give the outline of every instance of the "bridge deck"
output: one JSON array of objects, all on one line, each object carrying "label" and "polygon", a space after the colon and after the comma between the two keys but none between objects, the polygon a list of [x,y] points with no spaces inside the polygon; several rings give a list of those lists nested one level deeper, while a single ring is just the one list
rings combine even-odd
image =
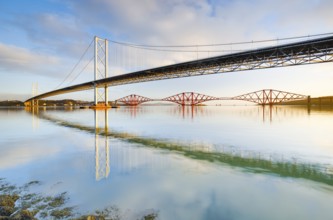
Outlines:
[{"label": "bridge deck", "polygon": [[26,102],[33,100],[83,90],[93,89],[96,84],[97,87],[112,86],[150,81],[186,77],[220,73],[278,67],[329,62],[333,62],[333,36],[316,39],[276,46],[263,48],[225,55],[181,63],[150,69],[130,73],[75,85],[52,91],[30,98]]}]

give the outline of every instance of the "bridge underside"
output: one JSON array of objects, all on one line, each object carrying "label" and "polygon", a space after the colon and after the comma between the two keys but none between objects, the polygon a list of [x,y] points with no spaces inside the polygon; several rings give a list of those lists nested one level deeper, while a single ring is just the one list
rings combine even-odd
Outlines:
[{"label": "bridge underside", "polygon": [[300,65],[321,63],[333,61],[333,36],[311,40],[295,43],[265,48],[215,57],[182,63],[156,68],[106,78],[64,88],[48,92],[28,99],[27,102],[36,99],[40,99],[48,97],[72,92],[97,88],[104,88],[107,86],[112,86],[150,81],[177,78],[230,72],[250,70]]}]

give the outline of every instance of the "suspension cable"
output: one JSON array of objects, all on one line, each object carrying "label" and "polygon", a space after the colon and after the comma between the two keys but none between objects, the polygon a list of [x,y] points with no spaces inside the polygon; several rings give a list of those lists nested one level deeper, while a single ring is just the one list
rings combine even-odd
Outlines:
[{"label": "suspension cable", "polygon": [[[161,48],[166,47],[170,48],[183,47],[201,47],[220,46],[228,46],[245,44],[262,43],[278,41],[282,41],[289,40],[304,38],[316,37],[320,36],[331,35],[333,34],[333,32],[329,32],[331,33],[326,33],[311,35],[307,35],[292,37],[278,38],[274,39],[270,39],[251,41],[236,42],[228,43],[212,44],[184,45],[153,45],[137,44],[125,42],[122,42],[109,39],[107,40],[113,43],[129,46],[142,47],[142,49],[148,47],[156,47]],[[182,52],[186,52],[184,51],[179,51]]]},{"label": "suspension cable", "polygon": [[92,40],[89,45],[85,50],[84,52],[81,56],[77,63],[76,63],[72,69],[65,78],[54,90],[55,90],[61,86],[70,76],[74,71],[83,58],[87,52],[88,50],[91,46],[94,41],[95,40]]},{"label": "suspension cable", "polygon": [[137,46],[129,45],[123,45],[125,46],[140,49],[154,51],[174,52],[184,52],[197,53],[197,52],[201,53],[218,52],[241,52],[246,50],[234,50],[230,49],[226,50],[184,50],[166,49],[153,48]]},{"label": "suspension cable", "polygon": [[88,63],[87,61],[87,63],[79,73],[67,84],[69,85],[70,84],[77,79],[80,75],[88,66],[93,60],[94,59],[94,55],[89,61]]}]

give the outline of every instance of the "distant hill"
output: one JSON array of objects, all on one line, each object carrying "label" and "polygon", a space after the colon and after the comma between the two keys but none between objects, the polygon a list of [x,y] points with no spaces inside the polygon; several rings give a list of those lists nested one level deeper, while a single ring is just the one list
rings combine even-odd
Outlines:
[{"label": "distant hill", "polygon": [[7,100],[5,101],[0,101],[0,106],[24,106],[24,103],[20,101],[16,100]]},{"label": "distant hill", "polygon": [[89,105],[93,103],[88,101],[75,100],[69,99],[66,99],[62,100],[39,100],[39,105],[42,106],[59,106],[76,105]]},{"label": "distant hill", "polygon": [[[70,99],[66,99],[64,100],[39,100],[39,106],[58,106],[77,105],[89,105],[93,103],[88,101],[74,100]],[[0,101],[0,106],[6,107],[21,106],[23,107],[24,106],[24,102],[16,100],[6,100],[4,101]]]}]

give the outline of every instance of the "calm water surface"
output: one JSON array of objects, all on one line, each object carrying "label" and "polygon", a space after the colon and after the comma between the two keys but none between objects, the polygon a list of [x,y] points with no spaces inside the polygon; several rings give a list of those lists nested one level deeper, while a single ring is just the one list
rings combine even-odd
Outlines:
[{"label": "calm water surface", "polygon": [[70,199],[68,203],[81,213],[86,213],[112,205],[122,210],[125,219],[135,219],[138,214],[152,210],[158,213],[158,219],[318,219],[333,220],[333,109],[312,109],[282,106],[273,108],[253,106],[219,106],[187,107],[183,108],[176,106],[142,106],[137,108],[123,107],[106,111],[55,109],[27,111],[23,109],[0,109],[0,177],[11,183],[19,185],[35,180],[43,182],[37,189],[50,196],[66,191]]}]

